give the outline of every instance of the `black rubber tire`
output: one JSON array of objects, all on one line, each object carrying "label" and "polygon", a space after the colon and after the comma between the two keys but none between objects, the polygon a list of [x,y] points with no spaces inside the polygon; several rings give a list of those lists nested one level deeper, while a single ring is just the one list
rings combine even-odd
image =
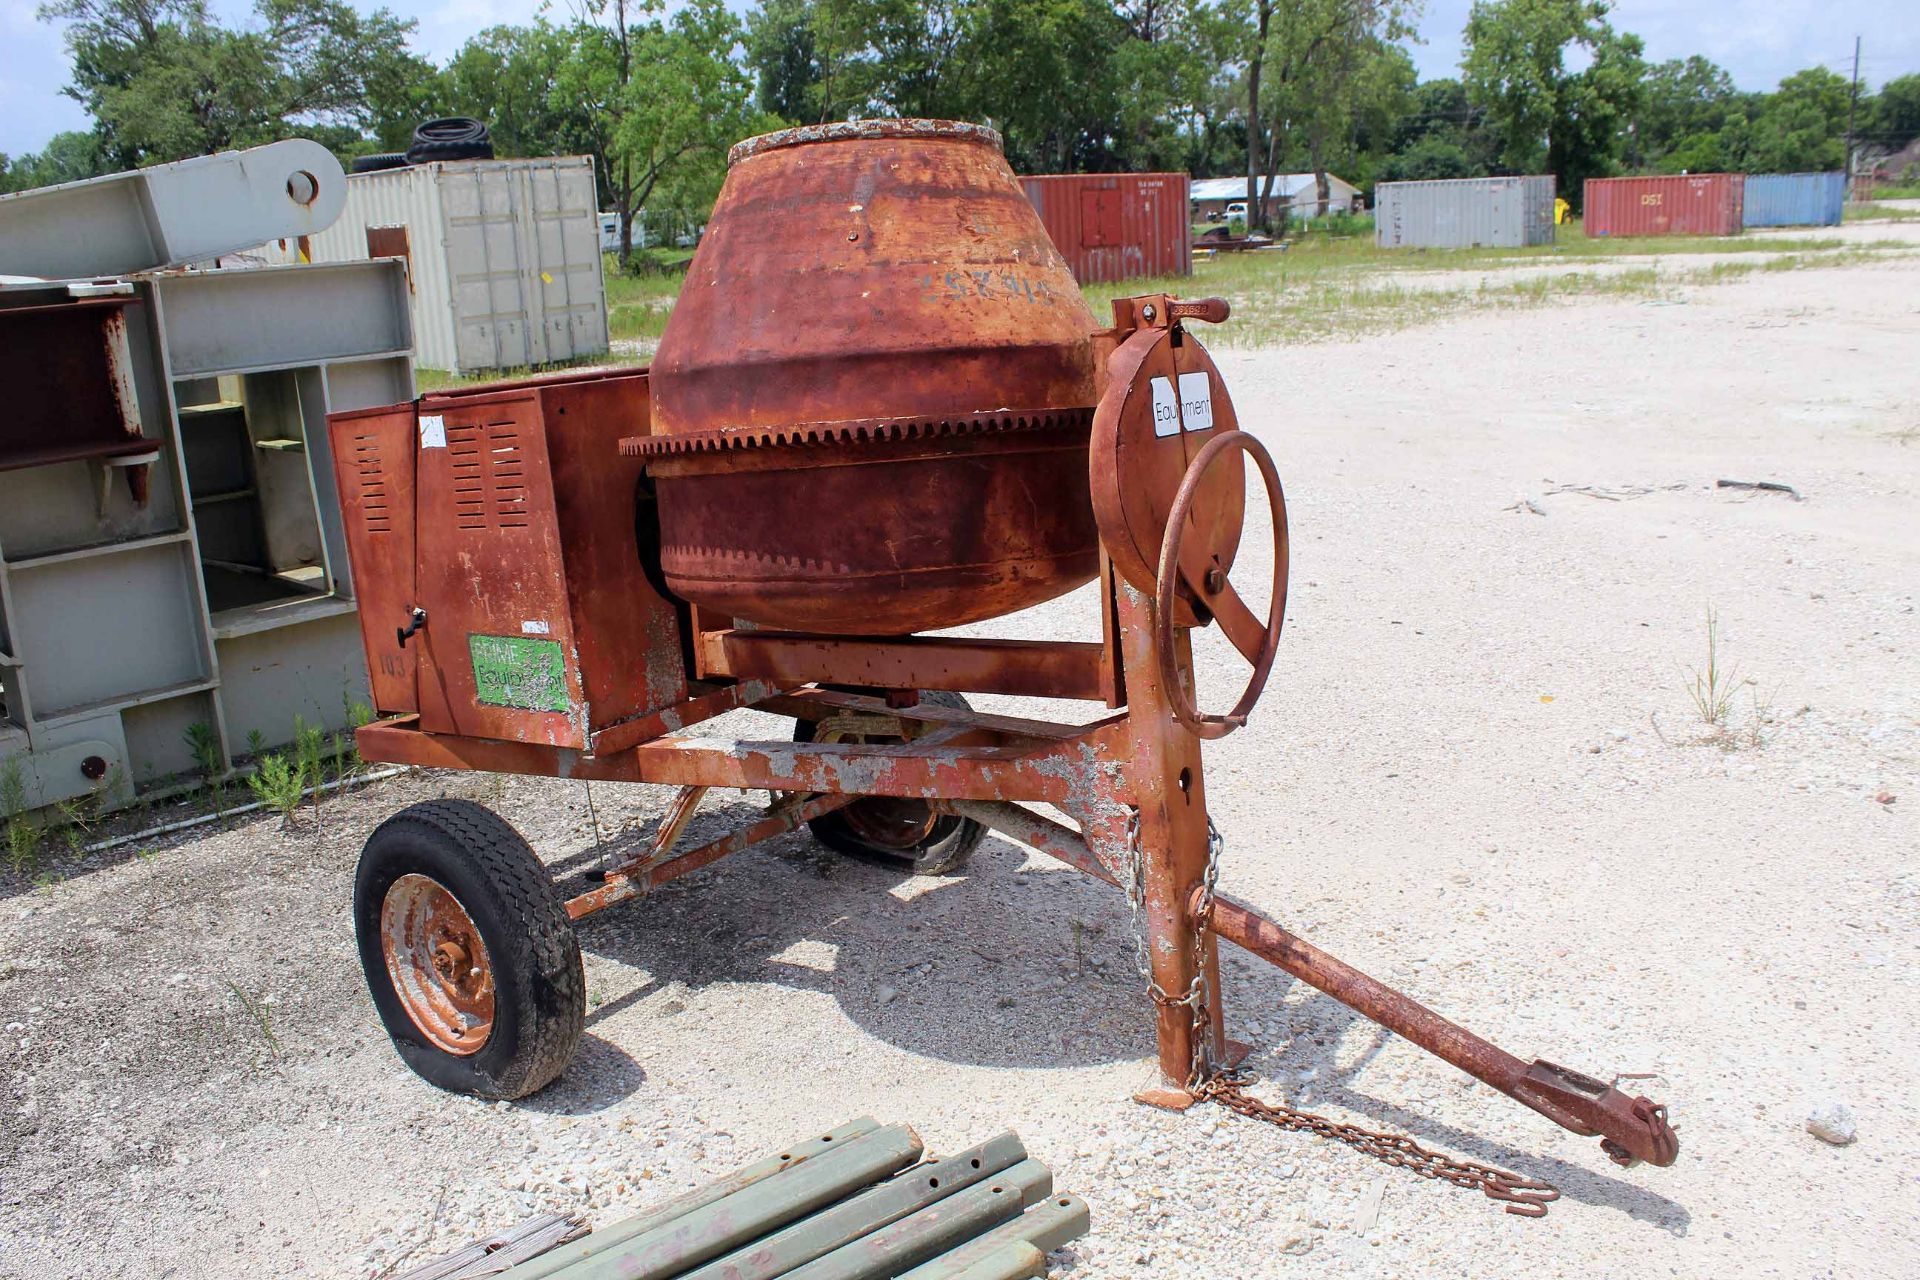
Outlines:
[{"label": "black rubber tire", "polygon": [[[813,836],[833,851],[863,861],[924,875],[947,875],[961,871],[983,839],[987,829],[974,820],[952,815],[938,817],[925,837],[909,850],[880,844],[864,838],[849,819],[849,812],[867,804],[884,803],[878,799],[861,800],[815,819],[808,824]],[[921,692],[922,701],[954,709],[969,709],[969,704],[958,694],[939,692]],[[793,740],[801,742],[813,741],[816,726],[813,721],[797,720]]]},{"label": "black rubber tire", "polygon": [[409,162],[405,153],[377,153],[356,157],[352,160],[349,169],[351,173],[363,173],[383,171],[406,167]]},{"label": "black rubber tire", "polygon": [[[517,1099],[536,1092],[560,1075],[573,1057],[583,1032],[585,1008],[584,970],[577,936],[547,872],[523,838],[497,814],[469,800],[443,799],[414,804],[387,819],[369,837],[359,862],[354,889],[354,919],[361,963],[376,1008],[401,1058],[422,1078],[446,1090],[496,1100]],[[495,1010],[491,1036],[477,1052],[465,1057],[436,1047],[418,1030],[395,992],[382,949],[380,916],[389,886],[409,872],[432,876],[456,898],[478,928],[494,972]]]},{"label": "black rubber tire", "polygon": [[491,159],[495,155],[488,126],[480,121],[462,116],[428,121],[416,127],[406,158],[409,163],[474,159]]}]

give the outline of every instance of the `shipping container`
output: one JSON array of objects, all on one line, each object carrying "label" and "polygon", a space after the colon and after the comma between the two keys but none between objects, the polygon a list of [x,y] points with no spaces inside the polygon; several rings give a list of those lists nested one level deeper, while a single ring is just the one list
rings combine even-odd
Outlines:
[{"label": "shipping container", "polygon": [[1481,247],[1521,247],[1552,244],[1555,238],[1554,207],[1557,191],[1554,175],[1536,175],[1457,180],[1380,183],[1375,192],[1376,242],[1381,247],[1456,248]]},{"label": "shipping container", "polygon": [[1184,173],[1133,173],[1119,174],[1024,176],[1019,182],[1080,284],[1120,281],[1133,278],[1192,274],[1192,256],[1188,175]]},{"label": "shipping container", "polygon": [[1590,179],[1585,183],[1583,217],[1585,233],[1593,237],[1628,237],[1674,235],[1724,236],[1738,234],[1742,228],[1744,174],[1703,174],[1691,175]]},{"label": "shipping container", "polygon": [[1844,171],[1758,175],[1746,176],[1743,200],[1743,225],[1747,228],[1797,226],[1838,226],[1842,221],[1847,192],[1847,181]]},{"label": "shipping container", "polygon": [[519,367],[600,354],[609,350],[596,190],[591,157],[436,162],[348,176],[345,211],[333,226],[306,239],[304,255],[316,263],[399,257],[407,262],[419,362],[423,366],[460,372]]}]

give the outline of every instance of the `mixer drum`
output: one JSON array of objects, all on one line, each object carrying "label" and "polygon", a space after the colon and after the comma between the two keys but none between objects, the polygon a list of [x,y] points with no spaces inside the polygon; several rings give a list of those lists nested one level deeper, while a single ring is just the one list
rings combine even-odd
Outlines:
[{"label": "mixer drum", "polygon": [[662,566],[670,589],[714,614],[777,629],[890,636],[959,625],[1041,603],[1092,579],[1099,545],[1089,494],[1088,442],[1095,397],[1091,312],[1002,155],[998,134],[982,126],[942,121],[862,121],[789,130],[741,142],[652,366],[652,433],[623,446],[648,458],[661,520]]}]

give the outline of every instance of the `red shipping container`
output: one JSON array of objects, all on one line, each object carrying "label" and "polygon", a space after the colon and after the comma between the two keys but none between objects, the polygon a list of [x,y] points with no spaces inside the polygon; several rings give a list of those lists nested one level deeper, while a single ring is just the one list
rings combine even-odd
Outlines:
[{"label": "red shipping container", "polygon": [[1701,174],[1690,175],[1593,179],[1585,182],[1583,220],[1587,236],[1631,237],[1669,235],[1735,235],[1742,230],[1745,174]]},{"label": "red shipping container", "polygon": [[1140,277],[1192,274],[1189,177],[1185,172],[1023,176],[1021,186],[1080,284],[1120,281]]}]

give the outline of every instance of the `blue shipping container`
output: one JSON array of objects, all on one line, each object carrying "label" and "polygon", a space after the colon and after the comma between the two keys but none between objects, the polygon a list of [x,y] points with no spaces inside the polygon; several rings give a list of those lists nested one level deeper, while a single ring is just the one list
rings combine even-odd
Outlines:
[{"label": "blue shipping container", "polygon": [[1829,172],[1764,175],[1748,175],[1745,184],[1744,227],[1819,226],[1840,225],[1846,197],[1846,177],[1842,171]]}]

